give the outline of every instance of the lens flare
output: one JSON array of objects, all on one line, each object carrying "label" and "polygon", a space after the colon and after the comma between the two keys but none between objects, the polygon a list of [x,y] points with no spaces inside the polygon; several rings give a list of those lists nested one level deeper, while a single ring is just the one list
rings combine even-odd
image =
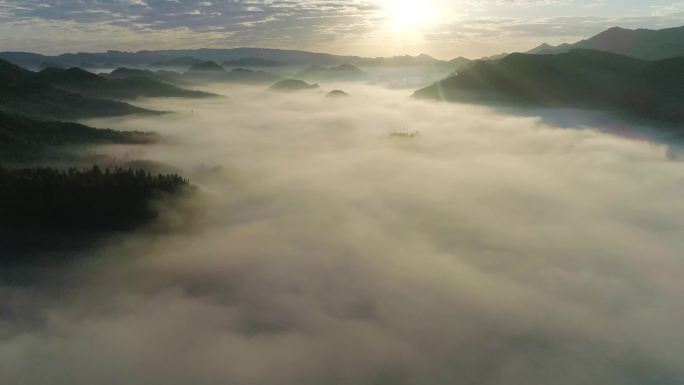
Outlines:
[{"label": "lens flare", "polygon": [[435,19],[436,15],[435,11],[429,2],[421,0],[393,0],[389,5],[390,16],[389,18],[391,27],[394,31],[401,32],[407,32],[414,31]]}]

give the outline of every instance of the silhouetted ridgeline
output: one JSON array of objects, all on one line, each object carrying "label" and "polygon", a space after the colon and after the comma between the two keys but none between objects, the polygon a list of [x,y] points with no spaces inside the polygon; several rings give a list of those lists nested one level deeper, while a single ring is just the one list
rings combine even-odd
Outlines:
[{"label": "silhouetted ridgeline", "polygon": [[69,91],[96,98],[127,99],[132,99],[140,97],[175,97],[194,98],[213,97],[218,95],[199,91],[188,90],[157,80],[158,76],[140,76],[133,78],[109,78],[98,75],[79,68],[60,69],[56,68],[47,68],[36,74],[35,79]]},{"label": "silhouetted ridgeline", "polygon": [[320,85],[316,84],[309,84],[301,80],[295,79],[286,79],[273,84],[270,88],[270,90],[277,91],[288,92],[305,90],[318,89]]},{"label": "silhouetted ridgeline", "polygon": [[588,39],[572,44],[562,44],[558,46],[543,44],[527,52],[529,53],[542,54],[564,53],[576,49],[591,49],[620,54],[645,60],[657,60],[675,57],[684,56],[684,27],[679,27],[656,30],[642,29],[632,30],[618,27],[614,27]]},{"label": "silhouetted ridgeline", "polygon": [[240,83],[272,83],[281,79],[280,76],[264,71],[255,71],[243,68],[235,68],[230,71],[226,71],[221,65],[211,61],[195,64],[186,72],[182,75],[182,79],[193,81],[227,82]]},{"label": "silhouetted ridgeline", "polygon": [[35,117],[58,119],[72,119],[94,117],[119,116],[136,113],[153,114],[159,113],[116,101],[99,99],[86,96],[57,87],[39,78],[36,73],[24,69],[8,62],[0,60],[0,111],[18,113]]},{"label": "silhouetted ridgeline", "polygon": [[225,72],[224,68],[218,64],[212,61],[208,61],[204,62],[198,63],[192,66],[188,71],[191,72]]},{"label": "silhouetted ridgeline", "polygon": [[684,122],[684,58],[676,58],[650,62],[615,54],[588,50],[575,50],[568,53],[551,55],[512,54],[498,61],[477,61],[458,74],[414,93],[416,97],[453,101],[512,103],[526,105],[598,109],[620,113],[630,116],[668,122]]},{"label": "silhouetted ridgeline", "polygon": [[67,67],[80,66],[84,63],[90,63],[95,66],[146,66],[162,68],[186,68],[205,61],[213,61],[218,63],[235,60],[258,59],[263,63],[272,61],[294,65],[316,65],[329,66],[350,63],[357,65],[397,66],[446,64],[427,55],[409,56],[400,56],[385,58],[368,58],[356,56],[342,56],[304,51],[256,48],[209,49],[202,49],[128,52],[116,51],[110,51],[98,53],[68,53],[55,56],[46,56],[34,53],[18,52],[0,52],[0,58],[26,67],[37,67],[44,63],[51,63]]}]

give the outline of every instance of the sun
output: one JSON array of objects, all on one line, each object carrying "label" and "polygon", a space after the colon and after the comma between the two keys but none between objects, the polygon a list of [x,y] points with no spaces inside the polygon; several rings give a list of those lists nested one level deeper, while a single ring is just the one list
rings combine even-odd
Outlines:
[{"label": "sun", "polygon": [[391,28],[396,31],[403,31],[405,32],[414,31],[419,27],[426,25],[437,16],[429,1],[421,0],[390,0],[388,5],[389,9],[389,20]]}]

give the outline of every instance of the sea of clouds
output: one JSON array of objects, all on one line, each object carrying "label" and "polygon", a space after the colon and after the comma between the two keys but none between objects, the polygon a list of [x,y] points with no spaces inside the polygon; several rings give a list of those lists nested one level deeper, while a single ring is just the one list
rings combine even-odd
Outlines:
[{"label": "sea of clouds", "polygon": [[[0,286],[0,384],[207,385],[402,385],[470,384],[475,385],[616,385],[679,384],[684,375],[684,258],[684,165],[668,156],[667,146],[605,132],[583,121],[578,127],[560,127],[538,117],[506,114],[491,108],[413,100],[403,91],[345,83],[349,98],[330,99],[318,91],[290,94],[273,93],[258,88],[212,87],[227,98],[196,101],[166,99],[139,101],[144,106],[176,112],[165,116],[89,121],[99,127],[160,131],[169,140],[153,147],[103,147],[97,151],[115,156],[154,160],[181,170],[200,190],[184,204],[200,211],[189,223],[169,212],[162,220],[176,223],[172,232],[143,232],[120,238],[46,281]],[[404,131],[420,133],[411,139],[389,135]]]}]

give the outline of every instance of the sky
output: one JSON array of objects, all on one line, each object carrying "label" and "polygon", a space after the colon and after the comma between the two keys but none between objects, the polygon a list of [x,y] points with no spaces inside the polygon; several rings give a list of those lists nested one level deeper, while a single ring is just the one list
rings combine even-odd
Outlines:
[{"label": "sky", "polygon": [[26,51],[50,54],[69,52],[96,52],[111,49],[134,51],[147,49],[196,48],[203,47],[226,48],[243,46],[292,49],[366,56],[387,56],[424,53],[444,59],[462,56],[473,58],[507,52],[526,50],[544,42],[555,44],[580,40],[613,26],[629,28],[662,28],[684,25],[684,0],[350,0],[107,0],[56,0],[47,2],[36,0],[0,0],[0,51]]}]

